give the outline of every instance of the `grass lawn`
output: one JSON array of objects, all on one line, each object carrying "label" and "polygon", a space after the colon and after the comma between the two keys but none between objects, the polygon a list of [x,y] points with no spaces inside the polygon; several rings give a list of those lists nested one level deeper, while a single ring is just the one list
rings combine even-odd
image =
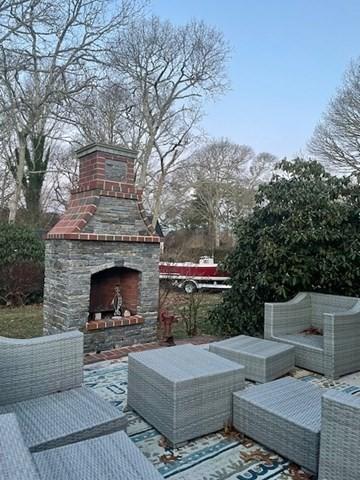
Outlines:
[{"label": "grass lawn", "polygon": [[0,335],[5,337],[24,338],[29,338],[38,336],[42,336],[43,321],[42,310],[42,305],[28,305],[30,306],[14,307],[0,307]]},{"label": "grass lawn", "polygon": [[[19,307],[0,307],[0,336],[18,338],[29,338],[38,336],[42,336],[43,322],[43,312],[42,305],[30,305]],[[175,339],[181,339],[189,336],[186,331],[186,326],[184,322],[181,318],[180,311],[182,310],[186,316],[189,312],[189,306],[190,296],[180,291],[170,291],[163,300],[161,308],[175,314],[178,320],[173,329]],[[215,304],[221,302],[221,294],[217,293],[206,293],[200,292],[194,295],[198,305],[197,322],[197,334],[211,334],[207,320],[209,312]]]}]

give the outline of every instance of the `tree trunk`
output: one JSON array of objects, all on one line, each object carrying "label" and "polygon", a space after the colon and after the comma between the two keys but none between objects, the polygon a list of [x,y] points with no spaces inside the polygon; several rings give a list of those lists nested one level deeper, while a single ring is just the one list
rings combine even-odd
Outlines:
[{"label": "tree trunk", "polygon": [[[37,188],[32,188],[36,182],[31,182],[29,177],[29,185],[24,193],[25,195],[26,208],[28,217],[30,223],[34,225],[38,223],[40,219],[41,209],[41,185],[35,187]],[[29,176],[30,177],[31,173]]]},{"label": "tree trunk", "polygon": [[15,192],[9,206],[9,215],[8,219],[9,223],[15,223],[19,203],[22,190],[24,173],[25,162],[26,144],[26,135],[20,132],[18,133],[19,153],[19,159],[16,172],[15,185]]},{"label": "tree trunk", "polygon": [[207,210],[208,210],[208,219],[209,233],[210,243],[212,251],[212,255],[214,255],[215,249],[220,246],[220,238],[218,222],[217,213],[217,204],[216,197],[210,200]]},{"label": "tree trunk", "polygon": [[152,215],[152,225],[154,229],[155,229],[159,218],[161,205],[161,197],[163,192],[165,181],[165,174],[161,172],[155,194],[154,205]]},{"label": "tree trunk", "polygon": [[32,149],[27,150],[27,156],[25,157],[27,168],[27,179],[24,191],[26,206],[31,223],[36,224],[39,222],[41,213],[41,197],[42,189],[48,165],[50,153],[50,149],[45,149],[46,135],[40,135],[38,136],[32,136],[31,141]]},{"label": "tree trunk", "polygon": [[214,226],[215,230],[215,247],[217,250],[220,246],[220,231],[217,224]]},{"label": "tree trunk", "polygon": [[154,135],[150,136],[145,146],[144,145],[143,153],[139,159],[141,163],[140,168],[140,174],[137,180],[137,183],[140,188],[144,188],[146,184],[148,169],[149,160],[154,146]]},{"label": "tree trunk", "polygon": [[0,208],[1,212],[4,210],[6,202],[7,197],[6,192],[7,187],[7,183],[9,176],[9,171],[6,165],[5,167],[4,174],[3,176],[1,188],[0,203]]}]

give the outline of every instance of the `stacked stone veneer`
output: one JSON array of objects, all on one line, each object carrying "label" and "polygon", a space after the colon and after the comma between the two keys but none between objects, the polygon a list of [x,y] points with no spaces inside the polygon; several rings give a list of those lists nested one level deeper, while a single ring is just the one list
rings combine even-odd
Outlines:
[{"label": "stacked stone veneer", "polygon": [[[154,232],[146,217],[141,199],[142,193],[134,184],[134,159],[137,153],[124,148],[96,144],[85,147],[77,152],[80,163],[79,185],[73,192],[67,209],[64,215],[48,234],[46,244],[44,307],[44,328],[46,335],[77,328],[85,332],[85,351],[103,350],[136,343],[153,341],[156,337],[159,278],[159,238]],[[136,284],[138,304],[136,314],[128,318],[94,322],[89,322],[89,311],[91,275],[115,267],[125,267],[139,272],[139,280]]]}]

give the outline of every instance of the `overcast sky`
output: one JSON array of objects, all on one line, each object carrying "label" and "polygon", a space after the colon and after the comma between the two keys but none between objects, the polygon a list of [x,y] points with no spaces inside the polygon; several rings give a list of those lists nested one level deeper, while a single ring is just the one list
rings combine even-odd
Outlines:
[{"label": "overcast sky", "polygon": [[341,83],[344,71],[351,60],[360,56],[360,0],[152,0],[152,11],[159,16],[180,24],[193,18],[202,19],[208,23],[216,26],[223,31],[232,48],[232,57],[229,70],[233,89],[215,104],[209,104],[206,109],[207,113],[203,126],[210,135],[216,137],[225,136],[236,142],[251,145],[257,152],[268,151],[280,157],[285,156],[292,157],[306,149],[306,145],[329,100]]}]

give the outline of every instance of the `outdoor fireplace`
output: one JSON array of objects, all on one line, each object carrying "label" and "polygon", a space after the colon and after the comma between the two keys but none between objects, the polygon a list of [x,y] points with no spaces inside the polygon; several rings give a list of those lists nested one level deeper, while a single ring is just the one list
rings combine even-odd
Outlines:
[{"label": "outdoor fireplace", "polygon": [[[78,187],[73,190],[68,206],[63,216],[48,234],[46,244],[44,307],[44,330],[46,335],[77,328],[85,332],[85,351],[104,350],[119,346],[152,341],[156,338],[158,306],[159,270],[159,238],[152,229],[142,205],[142,192],[134,184],[134,159],[137,153],[121,147],[94,144],[78,150],[80,170]],[[120,307],[116,313],[116,304]]]},{"label": "outdoor fireplace", "polygon": [[114,299],[116,291],[116,287],[118,287],[121,295],[122,309],[122,316],[129,316],[136,315],[138,306],[139,272],[135,270],[123,267],[114,267],[96,273],[91,276],[90,291],[89,321],[93,320],[112,319],[116,314],[114,306]]}]

